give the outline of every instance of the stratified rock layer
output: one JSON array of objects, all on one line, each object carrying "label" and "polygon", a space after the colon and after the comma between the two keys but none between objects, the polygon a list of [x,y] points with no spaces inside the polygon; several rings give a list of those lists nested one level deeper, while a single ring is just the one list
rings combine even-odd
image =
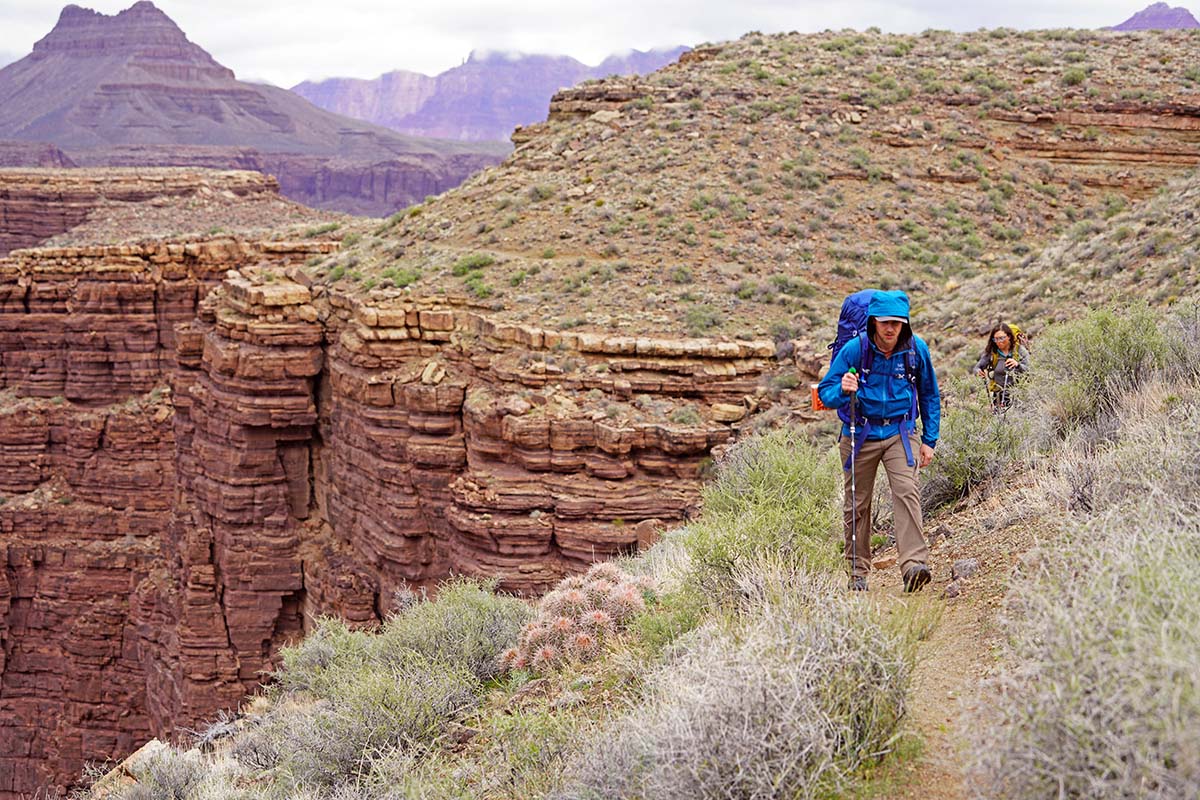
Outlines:
[{"label": "stratified rock layer", "polygon": [[565,574],[650,541],[660,525],[685,519],[699,503],[699,479],[713,447],[730,441],[763,375],[774,369],[772,343],[655,339],[566,333],[494,322],[489,310],[456,297],[411,298],[396,289],[359,298],[312,286],[294,264],[335,248],[331,243],[226,241],[20,250],[0,264],[0,391],[9,401],[0,417],[0,494],[6,564],[0,589],[0,749],[4,754],[0,798],[72,781],[83,761],[117,755],[147,738],[198,726],[257,687],[283,644],[300,636],[313,616],[336,613],[356,624],[375,625],[402,584],[432,584],[451,573],[496,577],[510,591],[537,592]]},{"label": "stratified rock layer", "polygon": [[230,647],[220,597],[187,595],[175,570],[177,531],[190,529],[178,512],[176,420],[165,378],[175,365],[175,325],[194,318],[198,301],[235,265],[300,261],[335,247],[327,243],[249,243],[231,239],[212,242],[24,250],[0,261],[0,585],[0,797],[28,796],[41,787],[71,783],[85,761],[106,759],[137,745],[181,710],[195,705],[194,720],[237,702],[248,687],[234,660],[219,651]]},{"label": "stratified rock layer", "polygon": [[138,202],[156,197],[187,196],[204,187],[206,191],[227,192],[240,197],[277,194],[279,189],[277,182],[270,176],[248,171],[217,172],[182,169],[101,169],[82,171],[56,169],[0,168],[0,257],[16,249],[34,246],[83,222],[91,211],[104,201]]}]

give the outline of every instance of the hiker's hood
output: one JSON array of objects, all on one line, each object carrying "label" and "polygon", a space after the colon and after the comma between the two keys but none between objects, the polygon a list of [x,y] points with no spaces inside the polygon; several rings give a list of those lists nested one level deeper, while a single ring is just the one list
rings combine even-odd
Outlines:
[{"label": "hiker's hood", "polygon": [[910,304],[906,293],[900,290],[893,291],[875,291],[868,306],[868,332],[870,336],[874,337],[874,323],[876,317],[897,317],[905,320],[899,341],[902,345],[908,342],[912,335],[912,331],[909,319],[910,313]]}]

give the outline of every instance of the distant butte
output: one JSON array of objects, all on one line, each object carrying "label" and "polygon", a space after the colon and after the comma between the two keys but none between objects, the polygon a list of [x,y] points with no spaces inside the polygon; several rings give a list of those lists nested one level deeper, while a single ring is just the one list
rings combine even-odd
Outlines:
[{"label": "distant butte", "polygon": [[81,166],[198,166],[255,170],[277,176],[284,195],[314,207],[380,216],[456,185],[473,172],[501,160],[508,145],[417,141],[388,130],[323,111],[282,88],[239,82],[233,73],[187,37],[171,19],[151,3],[144,0],[111,17],[73,5],[64,8],[54,29],[34,45],[32,53],[0,70],[0,141],[35,142],[42,148],[27,152],[23,163],[11,164],[19,151],[7,145],[3,150],[9,166],[32,166],[46,163],[48,145],[61,149],[64,160]]}]

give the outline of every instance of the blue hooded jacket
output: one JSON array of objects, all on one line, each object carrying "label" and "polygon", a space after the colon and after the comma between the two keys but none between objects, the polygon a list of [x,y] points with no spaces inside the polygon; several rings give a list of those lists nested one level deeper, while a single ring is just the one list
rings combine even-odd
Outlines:
[{"label": "blue hooded jacket", "polygon": [[[901,291],[879,292],[872,297],[868,310],[868,344],[874,351],[872,367],[869,375],[860,378],[858,401],[860,413],[873,422],[866,437],[871,440],[887,439],[900,433],[903,418],[911,412],[913,387],[906,378],[905,362],[906,352],[914,352],[917,400],[921,425],[921,442],[935,448],[940,433],[940,393],[928,346],[921,338],[913,334],[909,322],[910,308],[907,296]],[[841,378],[852,367],[858,369],[860,362],[860,339],[856,337],[848,342],[835,357],[828,372],[819,384],[818,391],[821,400],[828,408],[837,409],[849,404],[849,395],[842,393]],[[903,317],[905,321],[895,351],[886,357],[873,342],[875,318],[881,316]],[[849,426],[843,425],[843,436],[849,436]]]}]

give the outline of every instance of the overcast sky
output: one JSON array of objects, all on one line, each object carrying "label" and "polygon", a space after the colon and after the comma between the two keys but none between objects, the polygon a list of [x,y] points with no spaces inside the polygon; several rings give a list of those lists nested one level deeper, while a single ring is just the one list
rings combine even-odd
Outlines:
[{"label": "overcast sky", "polygon": [[[371,78],[397,68],[433,75],[460,64],[473,49],[565,54],[594,65],[613,52],[732,40],[751,30],[770,32],[879,27],[888,32],[916,32],[929,28],[964,30],[1005,26],[1019,29],[1068,27],[1093,28],[1120,23],[1152,0],[1015,0],[1011,2],[972,3],[961,0],[839,0],[835,3],[812,0],[470,0],[338,0],[321,4],[279,0],[154,0],[190,38],[244,80],[265,80],[287,87],[304,80],[338,76]],[[29,54],[34,43],[52,29],[64,4],[39,0],[0,0],[0,66]],[[133,4],[134,0],[83,0],[78,4],[112,15]]]}]

